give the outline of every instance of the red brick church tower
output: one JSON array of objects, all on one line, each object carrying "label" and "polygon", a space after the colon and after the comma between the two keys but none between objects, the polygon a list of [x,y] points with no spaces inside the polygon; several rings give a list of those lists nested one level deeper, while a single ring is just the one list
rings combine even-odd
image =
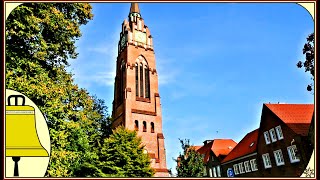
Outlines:
[{"label": "red brick church tower", "polygon": [[116,71],[114,95],[113,109],[112,116],[114,120],[112,127],[114,128],[121,125],[130,130],[136,130],[138,135],[142,138],[142,141],[145,145],[146,151],[151,159],[151,165],[156,172],[155,177],[164,177],[169,176],[166,164],[166,156],[164,144],[164,136],[162,132],[162,120],[160,99],[158,85],[158,76],[156,68],[155,56],[153,46],[153,40],[148,27],[144,23],[139,10],[138,3],[131,3],[129,19],[125,19],[122,24],[122,28],[118,45],[118,54],[116,66]]}]

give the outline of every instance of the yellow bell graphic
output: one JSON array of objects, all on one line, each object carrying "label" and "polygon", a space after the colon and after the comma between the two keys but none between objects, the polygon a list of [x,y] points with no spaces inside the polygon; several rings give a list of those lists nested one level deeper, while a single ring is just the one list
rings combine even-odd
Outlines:
[{"label": "yellow bell graphic", "polygon": [[[8,106],[6,106],[6,157],[11,157],[15,163],[14,172],[14,176],[19,176],[18,163],[21,157],[48,157],[49,155],[47,151],[41,144],[38,137],[36,129],[35,118],[35,112],[34,107],[30,106],[25,106],[25,100],[24,96],[20,95],[10,95],[8,98]],[[10,99],[15,99],[15,104],[11,105]],[[18,105],[18,101],[21,97],[22,102],[21,105]]]}]

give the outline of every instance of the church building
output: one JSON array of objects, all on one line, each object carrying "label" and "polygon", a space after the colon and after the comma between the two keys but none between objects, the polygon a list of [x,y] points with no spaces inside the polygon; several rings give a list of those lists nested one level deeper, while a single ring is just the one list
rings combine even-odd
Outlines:
[{"label": "church building", "polygon": [[116,65],[116,74],[114,88],[114,96],[112,116],[114,120],[112,126],[114,128],[121,125],[130,130],[136,130],[138,135],[142,138],[142,141],[145,146],[146,151],[151,159],[151,165],[155,172],[155,177],[168,177],[169,175],[166,163],[166,155],[164,141],[164,136],[162,130],[162,120],[160,98],[158,84],[158,76],[156,66],[155,55],[153,45],[153,40],[149,28],[145,25],[139,9],[138,3],[131,3],[131,5],[128,20],[126,18],[122,24],[122,28],[118,45],[118,53]]}]

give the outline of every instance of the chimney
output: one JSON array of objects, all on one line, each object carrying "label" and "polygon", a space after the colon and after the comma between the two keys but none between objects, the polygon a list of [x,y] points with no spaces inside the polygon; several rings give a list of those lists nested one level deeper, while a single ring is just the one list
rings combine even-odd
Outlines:
[{"label": "chimney", "polygon": [[203,142],[205,146],[207,144],[213,141],[211,140],[206,140]]}]

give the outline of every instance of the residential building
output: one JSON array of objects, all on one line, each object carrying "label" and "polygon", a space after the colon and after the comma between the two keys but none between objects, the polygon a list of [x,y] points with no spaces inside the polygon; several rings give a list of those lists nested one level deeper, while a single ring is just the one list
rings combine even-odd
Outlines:
[{"label": "residential building", "polygon": [[204,145],[196,151],[201,154],[202,154],[206,168],[204,171],[204,176],[211,177],[222,177],[221,167],[221,163],[220,163],[232,150],[237,144],[234,140],[230,139],[216,139],[212,140],[208,140],[204,141]]},{"label": "residential building", "polygon": [[314,104],[263,104],[258,140],[258,148],[257,146],[258,155],[257,159],[259,172],[261,172],[261,176],[274,177],[300,177],[309,162],[313,149],[313,147],[308,136],[311,122],[314,112]]},{"label": "residential building", "polygon": [[145,24],[139,9],[138,3],[131,3],[131,6],[128,18],[122,24],[118,46],[118,53],[116,65],[116,71],[114,97],[112,114],[113,120],[112,127],[115,128],[121,125],[130,130],[136,130],[138,135],[142,138],[142,142],[145,146],[145,149],[151,159],[151,166],[155,171],[155,177],[168,177],[169,174],[166,163],[166,155],[164,143],[164,135],[162,129],[162,117],[158,84],[158,77],[155,59],[155,55],[153,45],[153,39],[148,27]]},{"label": "residential building", "polygon": [[228,177],[228,170],[230,169],[232,170],[235,177],[259,177],[260,175],[257,163],[257,143],[258,139],[259,129],[256,129],[245,136],[227,156],[223,159],[221,163],[222,169],[222,173],[223,177]]}]

